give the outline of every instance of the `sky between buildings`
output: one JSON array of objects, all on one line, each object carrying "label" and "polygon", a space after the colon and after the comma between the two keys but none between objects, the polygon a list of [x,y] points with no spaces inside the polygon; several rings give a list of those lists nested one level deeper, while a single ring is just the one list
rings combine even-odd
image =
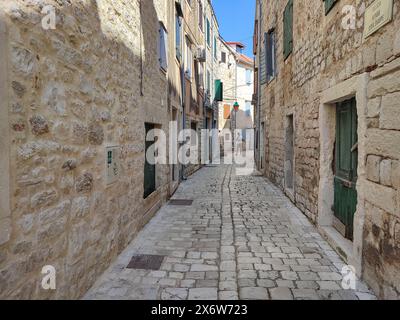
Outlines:
[{"label": "sky between buildings", "polygon": [[244,53],[253,58],[252,47],[252,40],[254,28],[255,4],[257,0],[212,0],[213,5],[218,19],[221,36],[227,41],[238,41],[244,43],[246,46]]}]

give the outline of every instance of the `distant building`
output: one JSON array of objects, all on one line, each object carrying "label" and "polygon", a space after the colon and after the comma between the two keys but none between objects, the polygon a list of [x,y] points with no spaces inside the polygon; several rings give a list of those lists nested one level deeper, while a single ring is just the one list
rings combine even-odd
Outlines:
[{"label": "distant building", "polygon": [[[219,119],[219,130],[228,129],[232,130],[237,129],[241,129],[243,134],[243,140],[246,136],[246,130],[253,130],[254,126],[254,108],[252,101],[254,78],[254,61],[242,53],[245,46],[239,42],[226,42],[221,38],[221,58],[219,74],[224,77],[224,100],[220,102]],[[235,103],[239,103],[239,109],[236,113],[233,107]]]}]

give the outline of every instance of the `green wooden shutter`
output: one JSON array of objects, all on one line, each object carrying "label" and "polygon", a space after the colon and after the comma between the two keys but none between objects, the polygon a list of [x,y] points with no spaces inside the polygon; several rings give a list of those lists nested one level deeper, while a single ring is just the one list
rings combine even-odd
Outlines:
[{"label": "green wooden shutter", "polygon": [[327,15],[331,10],[337,1],[338,0],[324,0],[325,4],[325,15]]},{"label": "green wooden shutter", "polygon": [[221,80],[215,80],[215,100],[218,101],[223,101],[223,82],[222,84]]},{"label": "green wooden shutter", "polygon": [[293,0],[289,0],[284,12],[284,57],[285,59],[289,57],[289,56],[292,52],[293,48]]}]

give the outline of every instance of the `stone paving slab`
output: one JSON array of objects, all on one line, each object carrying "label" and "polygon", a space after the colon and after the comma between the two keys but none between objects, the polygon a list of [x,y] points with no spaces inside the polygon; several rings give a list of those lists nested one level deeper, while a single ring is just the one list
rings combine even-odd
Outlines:
[{"label": "stone paving slab", "polygon": [[[308,220],[283,194],[277,187],[261,176],[236,176],[233,166],[222,165],[201,169],[181,184],[173,199],[193,199],[193,205],[184,207],[164,205],[147,225],[86,294],[83,299],[153,299],[171,300],[200,299],[204,300],[269,299],[287,300],[320,299],[376,299],[364,282],[358,281],[356,290],[344,290],[341,285],[342,276],[339,270],[344,263]],[[134,254],[153,254],[165,256],[159,270],[125,269]]]}]

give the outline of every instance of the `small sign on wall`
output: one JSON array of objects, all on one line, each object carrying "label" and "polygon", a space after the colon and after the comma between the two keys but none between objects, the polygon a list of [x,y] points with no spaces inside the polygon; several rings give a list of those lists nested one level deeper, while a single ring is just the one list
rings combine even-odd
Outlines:
[{"label": "small sign on wall", "polygon": [[393,12],[393,0],[376,0],[366,9],[365,14],[364,35],[364,39],[368,37],[377,31],[392,20]]},{"label": "small sign on wall", "polygon": [[118,180],[120,173],[119,148],[120,150],[120,148],[116,146],[106,147],[106,181],[107,185],[111,184]]}]

